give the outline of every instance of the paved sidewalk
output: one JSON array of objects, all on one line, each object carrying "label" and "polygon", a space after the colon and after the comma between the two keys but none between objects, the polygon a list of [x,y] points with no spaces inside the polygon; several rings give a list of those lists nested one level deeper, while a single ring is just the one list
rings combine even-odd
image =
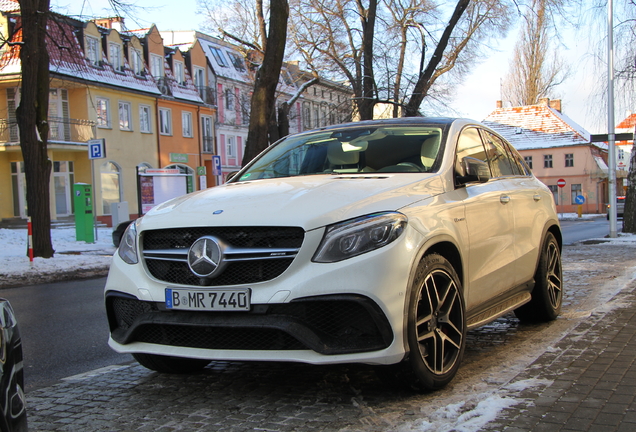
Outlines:
[{"label": "paved sidewalk", "polygon": [[534,387],[519,393],[518,397],[526,401],[502,412],[495,422],[488,424],[484,431],[629,431],[636,431],[636,281],[632,281],[630,285],[612,300],[617,306],[614,311],[596,313],[579,325],[552,350],[539,357],[526,371],[515,378],[513,382],[531,379],[547,381],[551,384],[540,388]]}]

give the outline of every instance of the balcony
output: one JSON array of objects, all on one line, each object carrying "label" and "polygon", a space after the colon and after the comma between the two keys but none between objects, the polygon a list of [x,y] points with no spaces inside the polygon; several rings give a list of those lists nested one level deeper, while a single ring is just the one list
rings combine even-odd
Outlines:
[{"label": "balcony", "polygon": [[197,90],[198,90],[200,96],[205,104],[210,105],[216,105],[216,92],[214,88],[210,87],[201,86],[197,86]]},{"label": "balcony", "polygon": [[[94,138],[94,122],[83,119],[75,119],[55,117],[49,117],[49,130],[48,143],[66,143],[81,144],[85,145],[88,140]],[[18,144],[20,143],[18,124],[14,121],[8,121],[5,119],[0,119],[0,143],[10,144],[8,143]]]}]

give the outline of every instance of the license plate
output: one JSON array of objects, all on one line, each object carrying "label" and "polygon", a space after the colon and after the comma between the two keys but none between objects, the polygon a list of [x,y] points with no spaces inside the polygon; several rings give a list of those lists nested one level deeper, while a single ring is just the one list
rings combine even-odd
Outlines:
[{"label": "license plate", "polygon": [[250,311],[250,289],[244,289],[201,290],[191,289],[186,289],[166,288],[165,295],[166,305],[167,309],[190,310],[213,311]]}]

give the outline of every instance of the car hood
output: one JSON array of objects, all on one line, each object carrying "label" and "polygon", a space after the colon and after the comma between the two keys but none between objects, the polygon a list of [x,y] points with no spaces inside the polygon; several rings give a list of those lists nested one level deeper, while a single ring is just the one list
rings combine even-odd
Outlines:
[{"label": "car hood", "polygon": [[307,231],[340,221],[380,211],[394,211],[418,201],[444,192],[443,183],[438,175],[401,173],[378,175],[328,175],[282,178],[231,183],[207,189],[170,200],[154,208],[144,216],[140,229],[145,230],[171,227],[256,225],[265,226],[299,226]]}]

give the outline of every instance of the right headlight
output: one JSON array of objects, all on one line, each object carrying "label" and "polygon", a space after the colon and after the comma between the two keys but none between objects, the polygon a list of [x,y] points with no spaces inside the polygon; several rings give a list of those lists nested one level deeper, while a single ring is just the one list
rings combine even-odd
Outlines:
[{"label": "right headlight", "polygon": [[118,249],[118,253],[121,259],[125,262],[129,264],[136,264],[139,262],[137,244],[137,228],[136,230],[137,221],[130,223],[122,236]]},{"label": "right headlight", "polygon": [[393,212],[373,214],[335,224],[328,226],[321,242],[312,260],[313,262],[326,263],[341,261],[385,246],[392,242],[402,234],[407,223],[407,217],[401,213]]}]

